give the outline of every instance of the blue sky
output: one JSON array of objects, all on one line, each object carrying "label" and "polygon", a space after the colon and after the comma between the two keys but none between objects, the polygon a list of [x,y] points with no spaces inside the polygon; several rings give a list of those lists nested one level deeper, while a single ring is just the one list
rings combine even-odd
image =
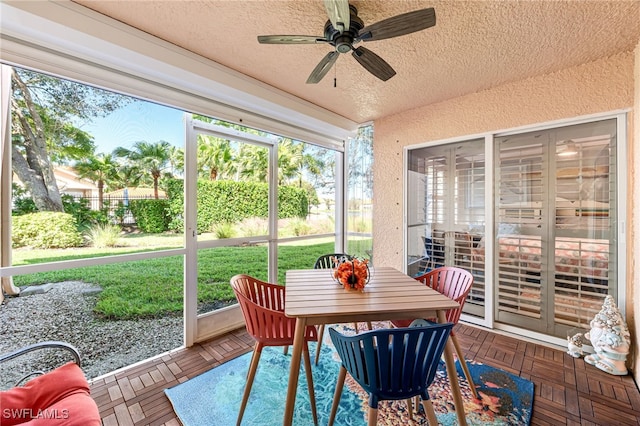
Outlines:
[{"label": "blue sky", "polygon": [[96,153],[110,153],[117,147],[131,148],[134,143],[140,141],[155,142],[164,140],[176,146],[183,147],[184,143],[184,135],[183,112],[179,110],[143,101],[136,101],[114,112],[107,117],[94,119],[92,123],[80,127],[93,136],[96,146]]}]

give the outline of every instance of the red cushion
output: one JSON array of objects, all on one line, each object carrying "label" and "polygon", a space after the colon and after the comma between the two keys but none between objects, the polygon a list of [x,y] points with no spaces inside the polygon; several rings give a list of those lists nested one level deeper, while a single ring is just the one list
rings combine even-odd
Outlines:
[{"label": "red cushion", "polygon": [[30,380],[23,386],[0,392],[0,404],[2,408],[0,415],[0,423],[7,426],[19,424],[32,425],[79,425],[88,426],[101,424],[99,413],[96,405],[89,393],[89,386],[83,372],[77,364],[71,362],[43,375]]},{"label": "red cushion", "polygon": [[[102,425],[98,408],[88,392],[80,390],[75,393],[50,406],[42,413],[43,415],[28,422],[21,424],[21,426],[98,426]],[[49,415],[48,419],[45,414]]]}]

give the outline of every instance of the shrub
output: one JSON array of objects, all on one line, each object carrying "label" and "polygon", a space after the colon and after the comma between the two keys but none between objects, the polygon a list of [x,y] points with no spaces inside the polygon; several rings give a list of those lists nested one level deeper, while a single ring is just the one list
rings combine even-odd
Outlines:
[{"label": "shrub", "polygon": [[108,203],[106,203],[101,210],[92,210],[89,204],[89,200],[85,198],[79,198],[77,199],[65,193],[62,197],[62,201],[65,212],[72,215],[75,219],[76,225],[80,231],[90,228],[93,224],[104,224],[109,222],[108,213]]},{"label": "shrub", "polygon": [[119,226],[111,224],[97,224],[90,227],[86,234],[87,239],[94,247],[98,248],[117,247],[121,231]]},{"label": "shrub", "polygon": [[83,241],[82,235],[78,232],[75,220],[73,216],[67,213],[55,212],[37,212],[13,217],[12,232],[12,242],[14,247],[26,246],[36,248],[62,248],[77,247],[82,245]]},{"label": "shrub", "polygon": [[26,190],[15,183],[12,183],[12,215],[22,215],[30,213],[34,213],[38,211],[35,204],[33,200],[29,195]]},{"label": "shrub", "polygon": [[302,236],[311,234],[312,228],[308,222],[304,219],[300,218],[294,218],[289,221],[284,229],[283,236]]},{"label": "shrub", "polygon": [[223,239],[232,238],[236,235],[236,231],[233,224],[228,222],[223,222],[212,225],[211,232],[215,235],[217,239]]},{"label": "shrub", "polygon": [[170,218],[168,214],[169,205],[169,201],[164,199],[146,199],[142,200],[132,200],[130,203],[130,209],[138,227],[141,231],[149,233],[160,233],[169,229]]},{"label": "shrub", "polygon": [[278,186],[278,218],[305,218],[309,212],[309,199],[306,190],[300,188],[289,186]]},{"label": "shrub", "polygon": [[113,212],[114,217],[119,224],[122,225],[124,224],[124,221],[128,208],[129,207],[125,205],[122,200],[119,200]]}]

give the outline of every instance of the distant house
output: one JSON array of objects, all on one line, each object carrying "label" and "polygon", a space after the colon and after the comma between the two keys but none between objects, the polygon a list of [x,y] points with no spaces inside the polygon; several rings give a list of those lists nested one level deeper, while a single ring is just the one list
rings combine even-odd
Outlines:
[{"label": "distant house", "polygon": [[[72,196],[74,199],[85,198],[91,201],[91,209],[98,209],[98,198],[99,194],[97,185],[90,180],[81,178],[73,168],[68,166],[58,166],[54,168],[54,176],[56,180],[60,194]],[[24,186],[15,173],[13,176],[13,182],[22,187]]]},{"label": "distant house", "polygon": [[70,195],[76,198],[98,198],[98,187],[92,181],[80,177],[72,167],[64,166],[59,166],[54,169],[54,175],[56,179],[60,193]]},{"label": "distant house", "polygon": [[90,204],[91,208],[97,210],[98,208],[98,198],[99,194],[97,185],[90,180],[81,178],[73,168],[68,166],[59,166],[54,169],[54,174],[61,195],[69,195],[75,198],[73,199],[84,198],[90,200]]},{"label": "distant house", "polygon": [[[84,198],[90,201],[91,208],[97,210],[98,208],[98,199],[99,195],[98,188],[92,181],[79,177],[77,173],[72,167],[64,166],[55,167],[54,173],[59,189],[60,193],[72,196],[75,198]],[[136,187],[134,188],[121,189],[110,192],[103,192],[103,201],[115,201],[135,199],[150,199],[154,198],[153,188]],[[165,191],[159,190],[158,192],[159,198],[166,198]]]}]

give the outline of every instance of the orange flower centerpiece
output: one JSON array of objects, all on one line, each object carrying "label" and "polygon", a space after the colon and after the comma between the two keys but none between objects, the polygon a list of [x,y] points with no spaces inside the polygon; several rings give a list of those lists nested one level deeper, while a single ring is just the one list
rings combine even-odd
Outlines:
[{"label": "orange flower centerpiece", "polygon": [[363,260],[356,258],[349,259],[341,258],[343,259],[334,258],[334,264],[338,266],[334,267],[333,276],[345,289],[354,289],[362,291],[369,281],[370,273],[367,259]]}]

